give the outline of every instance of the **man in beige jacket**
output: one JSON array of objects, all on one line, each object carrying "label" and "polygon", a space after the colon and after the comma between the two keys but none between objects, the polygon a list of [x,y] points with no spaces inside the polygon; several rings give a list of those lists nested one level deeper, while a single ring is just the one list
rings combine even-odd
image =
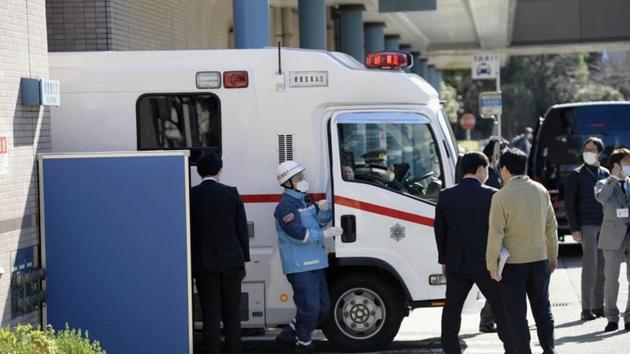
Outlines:
[{"label": "man in beige jacket", "polygon": [[[557,266],[557,223],[548,192],[542,185],[529,179],[526,175],[527,156],[518,149],[510,149],[501,156],[499,164],[501,177],[505,186],[493,196],[490,212],[488,241],[486,256],[487,267],[493,279],[499,282],[499,286],[514,352],[520,354],[531,354],[529,329],[527,321],[527,297],[530,302],[537,329],[538,338],[544,354],[556,353],[554,341],[554,321],[549,302],[549,283],[550,275]],[[506,248],[510,255],[501,274],[498,267],[502,247]]]}]

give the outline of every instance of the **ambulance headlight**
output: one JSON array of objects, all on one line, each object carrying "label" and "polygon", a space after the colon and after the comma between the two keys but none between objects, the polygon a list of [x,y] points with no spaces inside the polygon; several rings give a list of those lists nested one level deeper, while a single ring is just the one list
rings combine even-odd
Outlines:
[{"label": "ambulance headlight", "polygon": [[429,283],[434,286],[437,285],[445,285],[446,283],[446,276],[442,274],[431,274],[429,278]]},{"label": "ambulance headlight", "polygon": [[196,72],[196,87],[199,89],[206,89],[221,88],[221,72]]}]

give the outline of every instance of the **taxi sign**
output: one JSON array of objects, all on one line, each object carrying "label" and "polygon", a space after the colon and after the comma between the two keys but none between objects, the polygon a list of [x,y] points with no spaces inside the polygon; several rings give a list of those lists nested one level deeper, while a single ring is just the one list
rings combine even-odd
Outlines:
[{"label": "taxi sign", "polygon": [[483,54],[479,55],[473,55],[472,62],[472,70],[471,74],[473,79],[496,79],[500,68],[500,63],[498,54]]}]

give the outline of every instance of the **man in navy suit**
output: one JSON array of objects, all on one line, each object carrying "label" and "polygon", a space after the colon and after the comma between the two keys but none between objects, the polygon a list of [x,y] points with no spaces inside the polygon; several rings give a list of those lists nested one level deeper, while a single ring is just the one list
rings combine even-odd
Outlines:
[{"label": "man in navy suit", "polygon": [[434,228],[439,256],[438,262],[442,265],[442,269],[447,278],[446,301],[442,316],[442,347],[446,354],[461,353],[458,336],[461,324],[461,313],[466,298],[473,285],[477,285],[492,307],[497,324],[499,337],[503,342],[506,353],[512,352],[507,335],[502,304],[497,283],[491,278],[486,266],[486,246],[487,242],[489,213],[492,197],[496,190],[483,184],[487,179],[489,162],[484,154],[477,152],[468,152],[461,157],[461,169],[464,176],[461,182],[440,192],[436,209],[435,224]]},{"label": "man in navy suit", "polygon": [[197,162],[197,171],[203,179],[201,184],[191,190],[191,227],[192,269],[200,299],[203,319],[203,339],[206,349],[204,353],[220,353],[220,321],[223,321],[226,352],[233,354],[241,353],[240,322],[241,282],[245,275],[244,263],[250,260],[247,220],[243,203],[236,188],[219,183],[219,178],[222,167],[222,161],[216,153],[202,155]]}]

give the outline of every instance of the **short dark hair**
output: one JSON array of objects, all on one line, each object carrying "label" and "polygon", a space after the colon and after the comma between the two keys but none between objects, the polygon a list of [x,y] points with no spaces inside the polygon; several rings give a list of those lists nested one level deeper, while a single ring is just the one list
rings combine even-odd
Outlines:
[{"label": "short dark hair", "polygon": [[522,175],[526,173],[527,169],[527,155],[519,149],[515,148],[510,148],[503,153],[500,158],[499,163],[499,168],[505,167],[513,175]]},{"label": "short dark hair", "polygon": [[620,163],[624,158],[629,157],[630,157],[630,149],[626,148],[616,148],[611,154],[608,161],[609,168],[611,169],[613,168],[615,163],[620,164]]},{"label": "short dark hair", "polygon": [[210,153],[205,153],[201,155],[197,161],[197,172],[202,178],[217,175],[222,168],[223,164],[221,157],[215,152]]},{"label": "short dark hair", "polygon": [[599,153],[601,153],[605,150],[604,149],[605,146],[601,138],[596,137],[589,137],[584,143],[582,147],[584,150],[584,148],[587,144],[592,142],[596,147],[597,148]]},{"label": "short dark hair", "polygon": [[494,136],[490,138],[489,139],[487,143],[483,149],[483,152],[489,160],[492,159],[493,154],[494,150],[496,144],[500,144],[500,151],[502,151],[508,147],[509,146],[509,142],[501,137]]},{"label": "short dark hair", "polygon": [[486,168],[489,164],[488,158],[483,154],[479,152],[474,151],[470,151],[465,153],[461,158],[461,168],[463,174],[475,174],[480,166]]}]

